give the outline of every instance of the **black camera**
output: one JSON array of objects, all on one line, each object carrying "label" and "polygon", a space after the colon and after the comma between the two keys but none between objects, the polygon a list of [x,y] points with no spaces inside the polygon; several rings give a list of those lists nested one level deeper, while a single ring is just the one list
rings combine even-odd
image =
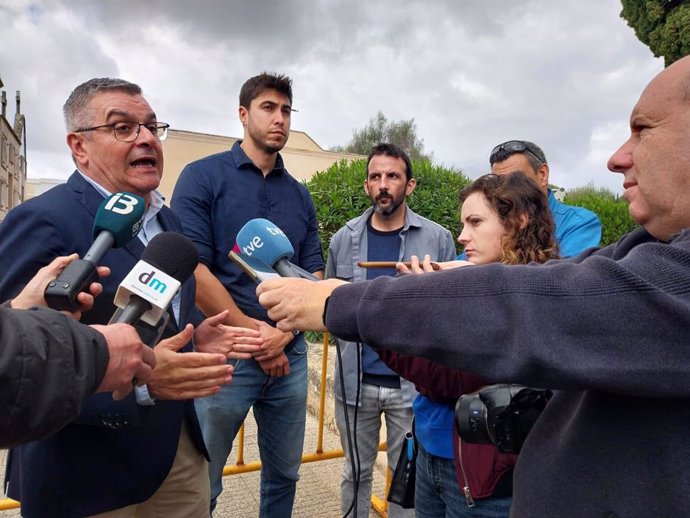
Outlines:
[{"label": "black camera", "polygon": [[455,415],[459,437],[468,443],[483,444],[494,444],[501,453],[518,453],[531,429],[552,395],[551,390],[530,388],[512,384],[496,384],[482,388],[478,393],[462,395],[456,402]]}]

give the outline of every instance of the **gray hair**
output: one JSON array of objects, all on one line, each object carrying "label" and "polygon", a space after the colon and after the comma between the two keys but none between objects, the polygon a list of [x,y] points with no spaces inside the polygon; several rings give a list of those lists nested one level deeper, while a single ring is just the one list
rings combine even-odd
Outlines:
[{"label": "gray hair", "polygon": [[538,171],[542,164],[546,164],[547,162],[544,152],[540,147],[532,142],[526,141],[525,142],[528,151],[524,152],[523,154],[527,159],[530,165],[535,172]]},{"label": "gray hair", "polygon": [[[546,157],[542,149],[532,142],[521,140],[510,140],[495,147],[490,156],[489,161],[492,166],[496,163],[503,162],[511,156],[515,154],[521,154],[525,156],[531,168],[536,173],[542,165],[547,163]],[[505,149],[504,146],[515,143],[520,145],[525,149],[518,151],[514,149]]]},{"label": "gray hair", "polygon": [[135,95],[142,95],[142,90],[138,85],[121,79],[113,78],[93,78],[81,84],[74,89],[63,106],[63,111],[66,127],[68,131],[75,131],[90,125],[93,118],[89,105],[91,100],[97,95],[104,92],[115,91],[123,91]]}]

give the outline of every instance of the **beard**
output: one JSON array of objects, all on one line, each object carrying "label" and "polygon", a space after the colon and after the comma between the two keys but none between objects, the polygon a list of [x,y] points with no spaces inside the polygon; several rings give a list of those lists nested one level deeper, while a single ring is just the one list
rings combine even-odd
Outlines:
[{"label": "beard", "polygon": [[279,153],[283,148],[286,143],[279,144],[275,144],[272,142],[262,141],[264,142],[257,142],[257,146],[263,151],[268,154]]},{"label": "beard", "polygon": [[[382,216],[389,216],[396,212],[398,208],[402,205],[405,199],[404,194],[397,198],[387,193],[383,193],[375,197],[370,197],[374,211],[378,214]],[[391,200],[387,206],[383,206],[380,201],[385,198]]]},{"label": "beard", "polygon": [[249,137],[257,148],[268,154],[273,154],[281,151],[284,147],[288,138],[287,136],[281,139],[268,139],[266,134],[264,134],[252,126],[248,126],[247,131]]}]

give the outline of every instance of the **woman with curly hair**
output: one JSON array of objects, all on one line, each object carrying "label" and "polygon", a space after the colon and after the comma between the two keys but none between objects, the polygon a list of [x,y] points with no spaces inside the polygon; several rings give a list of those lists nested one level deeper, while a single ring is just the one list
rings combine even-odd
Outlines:
[{"label": "woman with curly hair", "polygon": [[521,172],[505,175],[484,175],[462,190],[459,197],[462,204],[461,219],[463,230],[458,239],[464,250],[467,261],[476,264],[499,262],[507,264],[525,264],[531,262],[544,262],[549,259],[558,258],[558,248],[555,240],[553,219],[549,210],[547,199],[534,181]]},{"label": "woman with curly hair", "polygon": [[[473,374],[448,368],[424,359],[405,356],[386,350],[378,350],[380,358],[402,376],[414,382],[419,393],[413,404],[415,434],[418,446],[415,494],[416,518],[508,518],[512,494],[512,475],[517,456],[499,453],[494,445],[461,443],[455,430],[454,406],[460,395],[475,392],[488,383]],[[546,197],[533,180],[520,172],[507,175],[484,175],[460,192],[462,231],[458,239],[468,262],[475,264],[498,262],[509,264],[541,263],[558,256],[553,222]],[[431,272],[432,268],[428,258],[421,264],[413,256],[412,269],[414,273]],[[440,263],[441,268],[458,265],[450,263]],[[401,272],[410,272],[401,263],[398,267]]]}]

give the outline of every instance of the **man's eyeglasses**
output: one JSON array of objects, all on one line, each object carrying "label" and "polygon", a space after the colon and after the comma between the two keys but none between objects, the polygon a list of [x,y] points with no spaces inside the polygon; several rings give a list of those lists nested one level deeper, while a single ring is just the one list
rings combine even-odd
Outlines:
[{"label": "man's eyeglasses", "polygon": [[166,123],[156,122],[144,123],[140,123],[128,121],[116,122],[118,123],[107,124],[75,130],[75,132],[83,132],[92,131],[100,129],[111,129],[116,140],[124,142],[133,142],[138,138],[142,125],[159,140],[162,141],[166,139],[168,129],[170,125]]},{"label": "man's eyeglasses", "polygon": [[498,145],[491,150],[489,161],[491,165],[497,162],[496,155],[502,151],[505,151],[509,156],[515,153],[522,153],[527,152],[534,156],[541,164],[546,163],[545,157],[539,156],[536,152],[532,150],[526,142],[518,140],[511,140]]}]

